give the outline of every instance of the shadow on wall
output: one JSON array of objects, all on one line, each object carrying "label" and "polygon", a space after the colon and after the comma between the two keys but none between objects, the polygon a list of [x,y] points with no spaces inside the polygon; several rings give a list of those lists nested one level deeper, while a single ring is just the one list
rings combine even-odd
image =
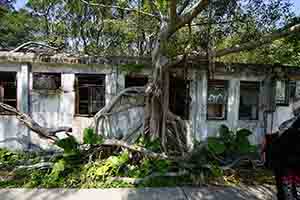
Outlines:
[{"label": "shadow on wall", "polygon": [[266,186],[236,187],[219,187],[211,186],[209,187],[194,188],[190,187],[158,188],[126,189],[107,189],[103,190],[99,189],[48,189],[6,189],[0,190],[0,200],[83,200],[81,199],[94,200],[104,199],[113,200],[213,200],[268,200],[275,199],[275,192],[274,188]]},{"label": "shadow on wall", "polygon": [[23,136],[21,137],[13,137],[7,138],[5,139],[0,141],[0,146],[3,147],[11,146],[7,144],[11,144],[12,146],[12,148],[8,148],[11,149],[15,149],[14,147],[21,146],[21,149],[24,150],[42,151],[44,151],[46,150],[40,147],[40,146],[30,142],[27,136]]}]

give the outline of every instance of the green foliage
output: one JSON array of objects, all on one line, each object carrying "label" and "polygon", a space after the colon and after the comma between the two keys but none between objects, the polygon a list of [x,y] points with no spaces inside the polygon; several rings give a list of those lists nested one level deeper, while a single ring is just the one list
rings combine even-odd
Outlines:
[{"label": "green foliage", "polygon": [[99,135],[95,133],[94,129],[90,128],[86,128],[85,130],[84,128],[83,139],[83,143],[86,144],[90,144],[92,145],[99,144],[103,143],[103,138]]},{"label": "green foliage", "polygon": [[36,24],[38,20],[38,19],[32,16],[25,10],[16,11],[6,10],[2,8],[1,7],[0,14],[0,48],[6,48],[15,47],[25,42],[32,40],[34,40],[34,33],[37,29]]},{"label": "green foliage", "polygon": [[149,137],[147,137],[142,134],[137,141],[136,144],[150,150],[154,152],[161,152],[161,144],[159,139],[156,139],[152,141]]},{"label": "green foliage", "polygon": [[224,143],[224,141],[220,140],[220,138],[209,137],[207,140],[208,142],[208,146],[209,150],[216,154],[217,155],[222,154],[226,151],[226,147]]},{"label": "green foliage", "polygon": [[140,72],[145,66],[142,64],[125,64],[120,66],[122,71],[129,72],[127,73],[134,72]]},{"label": "green foliage", "polygon": [[56,145],[64,150],[64,155],[74,155],[79,154],[79,144],[76,140],[74,136],[71,136],[64,138],[57,141],[55,144]]},{"label": "green foliage", "polygon": [[16,152],[15,152],[5,149],[0,148],[0,162],[2,167],[8,168],[12,168],[21,163],[26,161],[30,160],[34,163],[35,163],[39,162],[39,158],[34,153]]},{"label": "green foliage", "polygon": [[208,150],[214,154],[216,155],[229,156],[233,156],[239,154],[243,154],[252,153],[256,150],[255,149],[250,143],[248,139],[248,138],[252,133],[252,132],[246,129],[241,129],[234,133],[228,129],[225,125],[221,125],[219,130],[220,136],[218,137],[212,137],[208,138]]}]

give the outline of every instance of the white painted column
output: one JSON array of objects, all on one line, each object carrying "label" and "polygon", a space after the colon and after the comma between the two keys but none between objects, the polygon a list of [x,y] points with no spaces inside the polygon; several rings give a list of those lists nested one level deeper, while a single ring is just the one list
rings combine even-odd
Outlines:
[{"label": "white painted column", "polygon": [[190,92],[191,90],[191,95],[190,95],[192,100],[191,103],[191,110],[190,114],[192,122],[192,131],[194,134],[194,138],[198,141],[200,141],[206,139],[208,135],[207,125],[206,121],[207,111],[207,75],[206,71],[196,71],[195,74],[195,78],[192,82]]},{"label": "white painted column", "polygon": [[68,126],[72,127],[73,118],[75,113],[75,91],[74,87],[75,81],[75,74],[62,74],[61,77],[61,88],[63,92],[62,96],[61,94],[60,111],[59,109],[60,117],[62,119],[59,120],[61,126]]},{"label": "white painted column", "polygon": [[29,111],[29,94],[30,76],[30,66],[27,64],[22,64],[21,67],[20,71],[18,71],[17,76],[17,89],[18,109],[22,112],[28,113]]},{"label": "white painted column", "polygon": [[105,81],[105,103],[107,104],[111,101],[113,97],[117,95],[118,93],[119,92],[125,88],[125,78],[124,74],[121,74],[118,70],[114,69],[108,74],[106,74]]},{"label": "white painted column", "polygon": [[[21,112],[28,113],[30,112],[30,106],[29,102],[30,95],[29,90],[30,92],[30,76],[31,66],[28,64],[21,64],[20,69],[17,73],[17,107]],[[30,135],[30,130],[22,124],[19,121],[17,124],[17,128],[18,130],[15,137],[21,140],[21,144],[19,143],[16,147],[17,149],[21,148],[22,149],[29,149],[30,147],[30,140],[31,142]]]},{"label": "white painted column", "polygon": [[228,121],[230,128],[234,130],[238,128],[239,112],[240,91],[240,80],[234,78],[229,81],[228,96]]}]

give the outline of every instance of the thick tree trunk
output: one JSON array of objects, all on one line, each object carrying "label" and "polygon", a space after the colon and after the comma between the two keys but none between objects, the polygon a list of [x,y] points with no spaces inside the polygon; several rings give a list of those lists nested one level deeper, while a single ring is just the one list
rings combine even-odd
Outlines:
[{"label": "thick tree trunk", "polygon": [[[155,48],[152,55],[152,62],[154,66],[153,79],[148,88],[146,92],[148,96],[146,104],[146,115],[145,120],[146,130],[149,130],[149,133],[152,140],[159,139],[164,152],[168,153],[169,149],[170,150],[183,153],[187,148],[185,148],[185,128],[181,125],[184,125],[179,117],[174,118],[169,109],[169,87],[170,83],[169,76],[169,65],[171,62],[167,55],[167,51],[166,47],[169,39],[169,24],[163,22],[161,26],[160,34],[156,42]],[[176,138],[175,143],[171,144],[174,147],[179,147],[179,149],[170,149],[170,142],[168,138]]]}]

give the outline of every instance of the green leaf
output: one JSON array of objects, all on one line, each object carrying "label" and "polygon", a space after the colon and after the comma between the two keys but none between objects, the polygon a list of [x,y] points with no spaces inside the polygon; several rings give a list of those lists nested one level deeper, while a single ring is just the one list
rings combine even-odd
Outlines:
[{"label": "green leaf", "polygon": [[253,134],[252,133],[250,130],[246,129],[241,129],[239,130],[238,130],[236,134],[238,138],[239,137],[247,137]]},{"label": "green leaf", "polygon": [[207,139],[208,143],[208,149],[217,155],[224,153],[226,149],[225,144],[218,138],[210,137]]},{"label": "green leaf", "polygon": [[236,142],[237,152],[242,153],[242,154],[249,153],[251,150],[251,146],[249,141],[247,137],[237,137]]},{"label": "green leaf", "polygon": [[63,149],[64,150],[64,154],[67,155],[71,155],[80,153],[79,152],[79,145],[75,138],[76,137],[70,136],[69,137],[58,140],[55,144],[59,147]]},{"label": "green leaf", "polygon": [[103,138],[99,135],[97,135],[94,130],[95,129],[87,128],[85,130],[84,128],[83,139],[83,143],[85,144],[89,144],[93,145],[95,144],[99,144],[103,143]]}]

